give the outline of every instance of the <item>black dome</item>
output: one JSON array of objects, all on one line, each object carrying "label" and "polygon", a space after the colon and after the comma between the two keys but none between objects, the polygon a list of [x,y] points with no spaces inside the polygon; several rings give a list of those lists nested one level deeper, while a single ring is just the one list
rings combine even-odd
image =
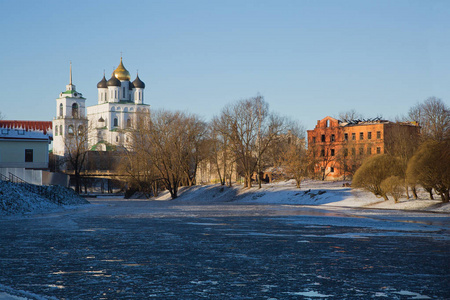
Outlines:
[{"label": "black dome", "polygon": [[133,82],[134,87],[137,88],[145,88],[145,83],[141,81],[138,75],[137,75],[136,79]]},{"label": "black dome", "polygon": [[115,77],[114,73],[113,73],[111,78],[107,81],[107,86],[121,86],[121,82]]},{"label": "black dome", "polygon": [[102,80],[97,84],[97,88],[107,88],[107,82],[105,76],[103,76]]}]

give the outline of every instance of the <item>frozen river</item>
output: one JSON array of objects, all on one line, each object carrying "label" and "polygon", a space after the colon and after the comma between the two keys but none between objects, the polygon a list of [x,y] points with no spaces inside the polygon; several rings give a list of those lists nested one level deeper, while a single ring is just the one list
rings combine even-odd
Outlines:
[{"label": "frozen river", "polygon": [[0,217],[0,299],[146,299],[154,297],[161,299],[299,299],[450,299],[450,222],[448,215],[442,214],[363,210],[322,209],[298,206],[237,204],[233,203],[203,204],[184,204],[180,201],[128,201],[121,199],[91,200],[91,205],[68,211],[22,217]]}]

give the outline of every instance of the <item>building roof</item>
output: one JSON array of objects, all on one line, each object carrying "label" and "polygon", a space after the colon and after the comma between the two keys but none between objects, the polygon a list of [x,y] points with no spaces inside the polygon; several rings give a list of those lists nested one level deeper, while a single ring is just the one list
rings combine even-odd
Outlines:
[{"label": "building roof", "polygon": [[115,69],[114,74],[117,79],[121,81],[128,81],[131,79],[130,74],[123,65],[122,60],[122,56],[120,62],[120,63],[118,67]]},{"label": "building roof", "polygon": [[111,86],[119,86],[120,88],[121,84],[120,82],[116,77],[114,73],[113,73],[111,78],[107,81],[107,85],[108,87]]},{"label": "building roof", "polygon": [[141,81],[138,75],[137,75],[136,79],[133,82],[134,87],[137,88],[145,88],[145,83]]},{"label": "building roof", "polygon": [[31,121],[11,120],[0,120],[0,128],[13,129],[21,129],[27,131],[41,131],[44,133],[42,134],[47,134],[48,131],[52,131],[52,122],[50,121]]},{"label": "building roof", "polygon": [[104,74],[103,77],[101,81],[97,84],[97,88],[107,88],[107,82]]}]

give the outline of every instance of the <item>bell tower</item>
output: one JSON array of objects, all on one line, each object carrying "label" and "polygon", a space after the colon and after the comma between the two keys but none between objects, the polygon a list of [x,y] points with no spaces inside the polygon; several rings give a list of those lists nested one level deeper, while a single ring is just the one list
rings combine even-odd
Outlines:
[{"label": "bell tower", "polygon": [[82,94],[76,91],[76,87],[72,82],[72,65],[70,62],[70,78],[69,83],[66,87],[66,91],[60,93],[59,97],[56,101],[56,116],[53,120],[53,154],[61,156],[67,155],[77,145],[76,147],[87,147],[87,130],[88,122],[86,116],[85,102],[86,100],[82,95]]}]

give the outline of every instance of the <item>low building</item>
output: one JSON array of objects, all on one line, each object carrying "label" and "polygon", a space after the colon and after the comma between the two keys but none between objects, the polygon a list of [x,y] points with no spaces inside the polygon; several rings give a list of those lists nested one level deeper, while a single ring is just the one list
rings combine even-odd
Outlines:
[{"label": "low building", "polygon": [[311,158],[315,163],[315,174],[322,180],[326,179],[333,180],[350,178],[366,157],[376,154],[387,153],[399,136],[409,136],[412,138],[418,138],[420,132],[420,128],[418,124],[414,122],[393,122],[379,118],[364,120],[356,120],[344,122],[328,116],[322,120],[318,120],[314,130],[307,130],[308,140],[308,148],[311,154]]},{"label": "low building", "polygon": [[52,139],[52,122],[48,121],[14,121],[0,120],[0,168],[14,168],[37,169],[48,169],[49,165],[49,145]]}]

